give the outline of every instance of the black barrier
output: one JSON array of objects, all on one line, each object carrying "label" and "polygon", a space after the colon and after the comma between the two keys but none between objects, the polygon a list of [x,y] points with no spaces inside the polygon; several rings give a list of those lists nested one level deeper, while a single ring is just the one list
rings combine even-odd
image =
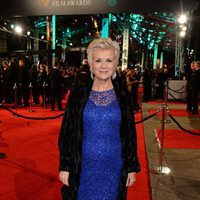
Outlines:
[{"label": "black barrier", "polygon": [[27,119],[38,120],[49,120],[58,118],[64,115],[64,113],[60,114],[56,116],[48,117],[30,117],[19,114],[13,111],[9,108],[1,104],[0,103],[0,107],[1,107],[5,109],[10,112],[15,116]]},{"label": "black barrier", "polygon": [[[62,113],[56,116],[48,117],[30,117],[19,114],[15,112],[9,108],[1,104],[0,103],[0,107],[4,108],[5,109],[10,112],[15,116],[27,119],[36,120],[49,120],[58,118],[63,116],[65,114],[63,113]],[[190,134],[200,136],[200,133],[196,133],[188,130],[182,127],[170,113],[169,109],[168,108],[167,106],[166,109],[169,116],[177,125],[180,129]],[[139,121],[135,122],[135,124],[138,124],[143,122],[153,117],[159,113],[160,111],[160,110],[159,108],[156,112]],[[166,119],[166,115],[164,118]]]},{"label": "black barrier", "polygon": [[174,90],[168,87],[169,90],[174,92],[176,93],[180,93],[180,94],[185,92],[187,91],[182,91],[180,92],[181,89],[183,89],[183,87],[177,90]]},{"label": "black barrier", "polygon": [[[56,116],[50,117],[30,117],[19,114],[15,112],[6,106],[5,106],[1,104],[0,103],[0,107],[4,108],[5,109],[10,112],[15,116],[27,119],[38,120],[46,120],[55,119],[60,117],[64,115],[64,113],[61,114]],[[143,122],[147,120],[152,117],[154,117],[158,112],[159,114],[160,110],[157,110],[156,112],[151,115],[150,115],[143,119],[137,122],[134,123],[137,124],[138,124]]]},{"label": "black barrier", "polygon": [[170,92],[168,94],[175,100],[179,100],[177,99],[170,93]]},{"label": "black barrier", "polygon": [[200,136],[200,133],[197,133],[187,130],[181,126],[175,118],[171,115],[169,111],[168,110],[168,114],[169,116],[179,128],[185,132],[190,134],[193,135]]},{"label": "black barrier", "polygon": [[138,124],[143,122],[151,118],[152,117],[153,117],[159,113],[160,111],[160,110],[159,108],[156,112],[151,115],[150,115],[143,119],[139,121],[135,122],[135,124]]}]

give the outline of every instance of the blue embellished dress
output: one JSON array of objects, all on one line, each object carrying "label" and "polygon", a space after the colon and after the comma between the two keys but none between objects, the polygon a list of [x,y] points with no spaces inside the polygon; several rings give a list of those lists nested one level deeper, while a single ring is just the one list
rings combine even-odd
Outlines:
[{"label": "blue embellished dress", "polygon": [[82,155],[82,165],[80,179],[80,183],[78,191],[78,200],[117,200],[118,193],[122,166],[122,147],[120,137],[120,133],[121,111],[117,101],[114,89],[102,92],[91,90],[89,97],[84,109],[83,116],[83,132]]}]

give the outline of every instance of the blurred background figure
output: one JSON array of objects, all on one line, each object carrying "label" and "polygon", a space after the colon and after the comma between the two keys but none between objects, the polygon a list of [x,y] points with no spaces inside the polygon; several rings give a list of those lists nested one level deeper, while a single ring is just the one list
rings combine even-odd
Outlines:
[{"label": "blurred background figure", "polygon": [[41,63],[40,62],[39,67],[38,71],[39,69],[38,80],[39,92],[42,98],[42,107],[46,102],[46,87],[47,77],[46,68],[47,66],[45,64]]},{"label": "blurred background figure", "polygon": [[192,101],[191,101],[192,103],[191,104],[192,114],[196,114],[195,115],[199,113],[198,106],[198,99],[200,91],[200,61],[196,61],[198,62],[195,62],[194,67],[194,72],[191,77],[191,97]]},{"label": "blurred background figure", "polygon": [[62,104],[61,106],[62,96],[62,77],[61,73],[59,69],[59,61],[56,60],[54,65],[52,69],[49,74],[49,80],[51,91],[51,110],[54,111],[55,109],[55,101],[57,101],[58,109],[58,110],[62,110]]},{"label": "blurred background figure", "polygon": [[25,107],[29,106],[29,92],[30,76],[28,66],[26,65],[25,60],[21,59],[19,61],[19,71],[18,76],[19,74],[18,81],[18,105],[25,106]]},{"label": "blurred background figure", "polygon": [[134,111],[138,112],[140,109],[140,107],[138,101],[138,90],[140,79],[140,78],[136,72],[132,67],[127,73],[126,76],[126,81],[128,89],[128,90],[130,93],[131,97],[131,101],[133,108]]},{"label": "blurred background figure", "polygon": [[39,94],[40,96],[39,87],[38,77],[39,75],[39,71],[37,67],[37,65],[33,65],[31,66],[30,77],[30,81],[32,84],[32,88],[33,104],[35,105],[39,104]]},{"label": "blurred background figure", "polygon": [[143,75],[143,89],[144,87],[143,94],[143,102],[146,102],[150,100],[152,95],[152,74],[147,66],[144,70]]},{"label": "blurred background figure", "polygon": [[90,72],[88,63],[87,59],[85,59],[82,61],[82,65],[81,65],[79,70],[77,71],[76,78],[76,84],[85,85],[85,83],[89,80],[90,76]]},{"label": "blurred background figure", "polygon": [[0,103],[3,103],[3,101],[6,103],[11,103],[11,100],[9,96],[9,69],[8,60],[7,62],[6,60],[2,62],[2,67],[0,69]]},{"label": "blurred background figure", "polygon": [[187,106],[186,111],[188,112],[192,112],[192,98],[191,94],[192,95],[191,80],[192,77],[194,72],[194,68],[195,62],[193,61],[190,66],[188,70],[187,68],[186,74],[187,86],[186,85],[187,95]]}]

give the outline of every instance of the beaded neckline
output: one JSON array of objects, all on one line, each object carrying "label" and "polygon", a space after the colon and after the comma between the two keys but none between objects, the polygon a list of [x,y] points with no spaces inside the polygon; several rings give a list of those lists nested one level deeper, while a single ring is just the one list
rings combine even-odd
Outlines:
[{"label": "beaded neckline", "polygon": [[105,92],[109,92],[115,89],[113,87],[112,89],[101,91],[93,90],[92,88],[91,92],[101,93]]},{"label": "beaded neckline", "polygon": [[100,106],[106,106],[110,104],[115,100],[116,100],[116,95],[114,89],[114,88],[109,90],[103,91],[99,91],[91,90],[89,97],[89,98],[95,105]]}]

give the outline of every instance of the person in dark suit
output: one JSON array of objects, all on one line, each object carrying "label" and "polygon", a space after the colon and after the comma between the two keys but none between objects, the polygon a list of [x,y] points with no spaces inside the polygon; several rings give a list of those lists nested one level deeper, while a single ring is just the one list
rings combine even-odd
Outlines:
[{"label": "person in dark suit", "polygon": [[191,100],[192,98],[191,104],[192,110],[192,114],[197,114],[199,113],[198,104],[198,99],[200,91],[200,61],[196,61],[194,65],[194,72],[191,77]]},{"label": "person in dark suit", "polygon": [[140,171],[140,167],[137,156],[137,145],[136,130],[134,122],[134,114],[132,110],[127,88],[118,82],[116,71],[120,53],[120,49],[118,43],[108,38],[99,38],[90,43],[87,51],[88,55],[88,61],[90,68],[91,76],[85,85],[80,84],[75,86],[70,94],[65,113],[62,123],[58,143],[60,155],[59,179],[64,185],[62,189],[62,196],[63,200],[99,199],[120,200],[126,200],[127,186],[132,186],[136,179],[135,173]]},{"label": "person in dark suit", "polygon": [[117,78],[120,84],[122,84],[123,87],[126,87],[126,75],[122,70],[122,66],[118,66],[117,69],[116,74],[117,72]]},{"label": "person in dark suit", "polygon": [[191,79],[193,75],[194,71],[194,69],[195,61],[193,61],[190,66],[188,70],[186,72],[186,77],[187,83],[186,87],[187,95],[187,106],[186,111],[188,112],[192,112],[192,94]]},{"label": "person in dark suit", "polygon": [[34,105],[40,104],[39,103],[39,98],[40,92],[38,76],[39,76],[39,70],[37,69],[37,65],[32,64],[34,65],[31,66],[30,75],[30,81],[32,85],[32,91],[33,101]]},{"label": "person in dark suit", "polygon": [[89,67],[87,59],[84,59],[81,66],[76,75],[76,83],[85,85],[85,84],[88,80],[90,76],[90,74]]},{"label": "person in dark suit", "polygon": [[59,61],[55,61],[54,67],[51,70],[49,74],[49,80],[51,92],[51,108],[53,112],[55,109],[55,102],[57,99],[58,109],[58,110],[62,110],[62,104],[61,106],[62,96],[62,77],[61,73],[59,69]]},{"label": "person in dark suit", "polygon": [[[29,106],[29,91],[30,77],[30,73],[28,67],[25,62],[25,60],[21,59],[19,61],[19,68],[18,91],[18,105],[21,105],[26,107]],[[23,105],[22,102],[22,98],[23,100]]]},{"label": "person in dark suit", "polygon": [[148,67],[147,66],[144,70],[143,75],[143,89],[144,87],[143,94],[143,102],[146,102],[150,100],[152,95],[151,92],[152,94],[152,75]]},{"label": "person in dark suit", "polygon": [[0,70],[0,103],[3,103],[3,101],[6,103],[11,103],[11,100],[9,98],[9,92],[8,94],[9,90],[9,68],[8,61],[4,60],[2,63],[2,68]]}]

